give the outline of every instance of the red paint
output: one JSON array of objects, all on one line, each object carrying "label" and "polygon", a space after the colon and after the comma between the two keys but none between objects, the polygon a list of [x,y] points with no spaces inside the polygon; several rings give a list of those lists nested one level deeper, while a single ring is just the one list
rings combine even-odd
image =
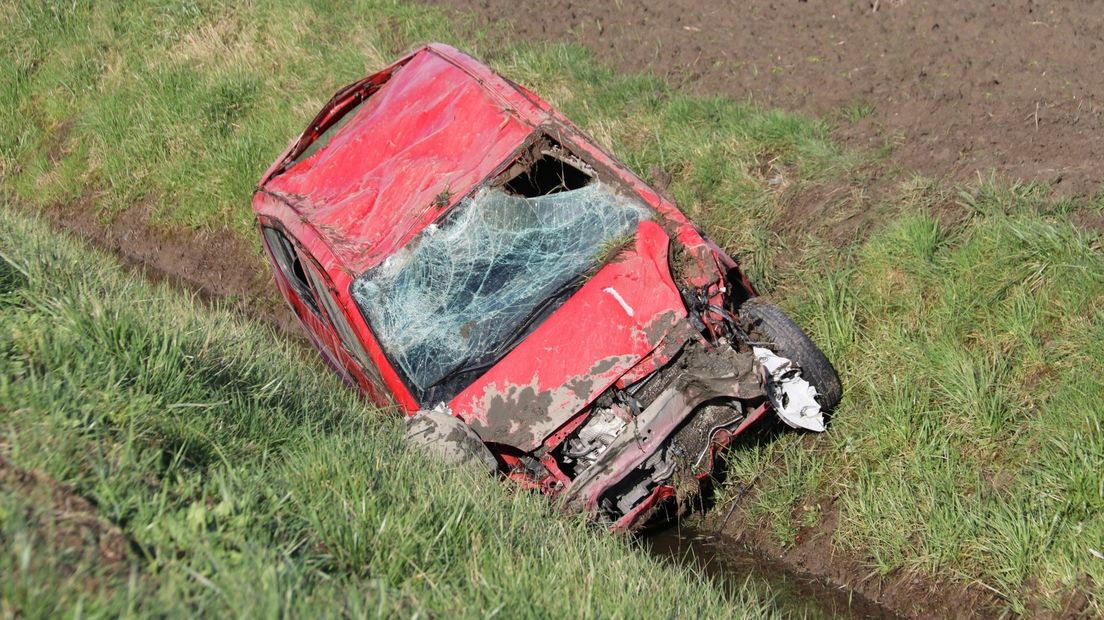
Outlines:
[{"label": "red paint", "polygon": [[[488,442],[504,443],[528,452],[538,447],[544,438],[560,427],[657,346],[686,313],[667,266],[668,238],[659,226],[647,220],[639,225],[635,248],[604,267],[548,319],[495,366],[451,402],[452,410],[472,426]],[[538,411],[526,407],[524,402],[510,402],[509,392],[522,393],[528,387],[535,393],[552,393],[552,407]],[[507,434],[499,430],[500,421],[493,419],[495,399],[506,403],[511,423],[521,426],[520,432]],[[631,317],[615,295],[619,296],[631,313]]]},{"label": "red paint", "polygon": [[[504,171],[531,137],[545,133],[595,169],[601,179],[652,208],[657,217],[640,225],[634,244],[602,268],[530,335],[450,403],[452,410],[475,428],[519,478],[517,453],[539,451],[542,459],[585,419],[591,402],[616,382],[622,387],[664,365],[688,338],[712,339],[712,324],[704,335],[689,327],[686,310],[668,264],[672,248],[679,245],[681,284],[704,293],[711,303],[724,304],[726,283],[752,290],[732,259],[704,237],[685,215],[536,95],[450,47],[436,44],[421,48],[383,70],[339,91],[260,179],[252,204],[260,225],[284,230],[304,260],[313,261],[373,366],[365,369],[346,351],[331,324],[315,315],[276,269],[276,284],[304,325],[311,342],[338,372],[378,403],[393,401],[411,414],[427,403],[417,403],[388,361],[349,293],[352,280],[394,253],[465,196]],[[513,419],[496,419],[495,400],[517,405],[525,388],[543,397],[548,406],[513,409]],[[557,493],[566,477],[557,468],[542,480],[527,479],[527,484]],[[316,153],[302,155],[338,121],[345,122]]]}]

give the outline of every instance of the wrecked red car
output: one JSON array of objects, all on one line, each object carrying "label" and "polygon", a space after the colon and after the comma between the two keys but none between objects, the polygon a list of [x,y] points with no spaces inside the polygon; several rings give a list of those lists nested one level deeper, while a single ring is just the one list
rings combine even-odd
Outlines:
[{"label": "wrecked red car", "polygon": [[380,403],[395,402],[410,415],[407,434],[436,458],[487,468],[559,499],[567,509],[585,511],[616,529],[631,529],[686,508],[713,471],[715,453],[771,411],[792,426],[823,431],[823,415],[842,395],[838,376],[820,350],[779,309],[760,301],[733,259],[714,244],[674,206],[539,97],[451,47],[435,43],[338,92],[260,179],[252,203],[277,285],[324,359],[343,379]]}]

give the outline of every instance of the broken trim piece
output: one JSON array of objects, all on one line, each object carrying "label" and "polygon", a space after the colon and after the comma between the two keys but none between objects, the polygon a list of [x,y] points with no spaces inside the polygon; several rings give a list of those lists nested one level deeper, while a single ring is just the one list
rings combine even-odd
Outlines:
[{"label": "broken trim piece", "polygon": [[767,374],[766,382],[768,395],[779,417],[789,426],[822,433],[825,429],[823,410],[816,400],[817,392],[816,388],[803,378],[799,368],[789,359],[779,356],[768,349],[760,347],[751,347],[756,360],[763,366]]},{"label": "broken trim piece", "polygon": [[432,409],[420,411],[406,420],[406,437],[409,443],[417,448],[431,459],[443,465],[462,467],[493,474],[498,470],[498,463],[494,456],[476,433],[446,406],[442,404]]}]

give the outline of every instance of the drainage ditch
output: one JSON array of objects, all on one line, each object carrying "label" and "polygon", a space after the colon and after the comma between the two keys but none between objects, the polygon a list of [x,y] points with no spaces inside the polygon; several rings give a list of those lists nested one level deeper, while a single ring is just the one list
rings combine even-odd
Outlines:
[{"label": "drainage ditch", "polygon": [[749,589],[763,595],[783,616],[814,619],[880,620],[896,620],[901,617],[857,593],[831,586],[819,580],[796,574],[779,563],[755,553],[739,541],[692,524],[681,523],[643,537],[641,541],[646,549],[664,560],[699,571],[725,591],[734,592],[740,589]]}]

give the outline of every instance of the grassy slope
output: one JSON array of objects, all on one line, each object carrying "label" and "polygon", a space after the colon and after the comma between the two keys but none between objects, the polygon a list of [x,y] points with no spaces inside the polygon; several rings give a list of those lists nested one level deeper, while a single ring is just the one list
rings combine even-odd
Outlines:
[{"label": "grassy slope", "polygon": [[1104,540],[1104,264],[1100,237],[1072,226],[1062,212],[1070,205],[1050,205],[1039,188],[984,186],[961,198],[974,214],[961,225],[945,227],[923,210],[894,220],[853,251],[809,251],[781,294],[801,324],[808,326],[840,368],[847,394],[829,433],[813,438],[785,437],[775,445],[735,453],[736,478],[751,477],[785,449],[780,475],[765,478],[752,513],[770,517],[780,539],[792,541],[799,527],[817,522],[823,501],[833,499],[841,514],[835,541],[869,556],[876,573],[902,569],[974,580],[995,591],[1020,612],[1028,596],[1042,593],[1045,606],[1061,608],[1072,590],[1088,591],[1097,612],[1104,611],[1104,563],[1090,555]]},{"label": "grassy slope", "polygon": [[50,528],[30,527],[40,517],[21,495],[0,484],[0,616],[57,617],[61,612],[224,615],[408,615],[532,617],[764,616],[767,612],[749,597],[730,601],[693,576],[646,556],[627,539],[605,535],[575,518],[557,517],[541,496],[509,489],[492,479],[433,468],[403,448],[400,420],[364,406],[321,365],[264,328],[203,306],[176,291],[138,281],[109,258],[46,232],[45,227],[0,210],[0,368],[0,425],[5,456],[19,467],[39,470],[72,485],[135,542],[131,563],[122,570],[72,544],[50,540]]},{"label": "grassy slope", "polygon": [[[359,7],[325,8],[297,2],[265,2],[244,9],[210,1],[184,4],[155,1],[129,4],[5,3],[0,28],[8,62],[0,66],[0,116],[0,187],[27,203],[70,204],[87,197],[106,214],[140,205],[153,209],[153,221],[170,225],[225,227],[252,236],[248,197],[258,176],[335,90],[421,42],[440,39],[479,53],[512,77],[534,87],[641,171],[664,167],[682,180],[672,189],[695,216],[714,223],[717,235],[742,247],[769,248],[766,218],[773,196],[763,192],[762,164],[772,160],[780,166],[800,161],[807,178],[849,164],[829,142],[823,124],[716,98],[693,98],[673,92],[661,79],[618,75],[595,65],[585,53],[570,47],[534,48],[460,35],[471,29],[455,26],[435,12],[394,2],[363,2]],[[715,207],[738,203],[746,206],[737,213],[721,214]]]},{"label": "grassy slope", "polygon": [[88,197],[107,214],[143,204],[165,225],[227,227],[250,236],[247,199],[253,180],[336,87],[365,73],[418,41],[443,40],[477,52],[507,74],[539,91],[646,177],[655,165],[673,174],[671,191],[686,210],[747,264],[756,280],[809,327],[843,372],[848,393],[831,434],[813,440],[787,436],[772,446],[739,453],[733,467],[745,479],[797,442],[814,448],[789,450],[779,473],[765,479],[752,507],[786,541],[819,517],[818,502],[830,497],[841,512],[837,543],[861,551],[881,573],[901,568],[984,583],[1020,607],[1027,596],[1041,593],[1054,606],[1069,589],[1085,589],[1100,609],[1104,563],[1093,559],[1087,548],[1104,544],[1100,360],[1102,296],[1100,240],[1066,224],[1066,211],[1095,205],[1051,204],[1041,188],[986,184],[966,190],[961,200],[974,215],[961,225],[942,226],[929,213],[940,189],[907,182],[884,211],[905,212],[858,247],[836,249],[815,238],[796,240],[788,248],[769,230],[779,196],[771,179],[804,185],[854,181],[857,159],[832,147],[823,124],[721,99],[684,96],[652,77],[613,75],[575,48],[526,46],[470,35],[474,28],[450,24],[434,11],[383,1],[338,10],[283,1],[236,8],[201,1],[181,6],[146,2],[140,7],[5,4],[2,34],[11,62],[0,66],[5,131],[0,134],[0,187],[23,202],[44,205]]}]

